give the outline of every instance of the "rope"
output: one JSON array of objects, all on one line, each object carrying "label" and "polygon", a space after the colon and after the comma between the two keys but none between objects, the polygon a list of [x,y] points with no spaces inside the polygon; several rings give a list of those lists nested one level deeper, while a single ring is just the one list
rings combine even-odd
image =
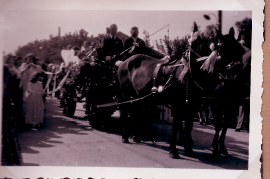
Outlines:
[{"label": "rope", "polygon": [[52,79],[52,75],[49,75],[49,77],[45,86],[44,90],[46,90],[49,86],[50,83]]},{"label": "rope", "polygon": [[108,107],[119,106],[125,104],[127,104],[139,101],[144,99],[153,95],[153,93],[151,93],[142,97],[131,100],[118,103],[109,103],[105,104],[97,105],[97,108],[103,108]]},{"label": "rope", "polygon": [[[59,90],[64,84],[68,76],[71,71],[71,69],[69,69],[69,70],[63,79],[62,79],[57,88],[51,91],[49,91],[45,94],[51,94]],[[44,91],[45,93],[45,90]]]}]

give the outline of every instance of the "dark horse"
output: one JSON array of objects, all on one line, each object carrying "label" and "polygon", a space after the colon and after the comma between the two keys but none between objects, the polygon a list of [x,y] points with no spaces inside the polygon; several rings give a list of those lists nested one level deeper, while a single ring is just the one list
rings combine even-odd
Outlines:
[{"label": "dark horse", "polygon": [[[173,121],[172,128],[172,135],[170,145],[171,150],[170,155],[173,158],[180,158],[176,146],[176,139],[178,131],[182,131],[182,118],[185,122],[183,134],[184,136],[184,146],[186,155],[191,156],[195,156],[191,146],[192,139],[191,134],[193,123],[193,114],[197,112],[203,98],[215,99],[216,108],[215,113],[215,134],[213,142],[213,154],[227,154],[227,150],[224,144],[226,132],[228,127],[228,115],[223,118],[224,110],[228,108],[232,102],[239,101],[249,94],[244,94],[242,90],[248,88],[240,77],[242,72],[242,58],[244,51],[241,46],[232,36],[219,34],[215,39],[209,41],[207,45],[202,45],[203,41],[199,36],[195,41],[191,43],[190,49],[190,59],[183,55],[182,59],[167,63],[157,59],[144,55],[135,55],[127,59],[118,69],[118,76],[122,93],[122,101],[127,101],[136,98],[147,96],[147,97],[135,103],[129,105],[125,105],[120,108],[121,112],[121,119],[123,122],[123,131],[122,142],[127,143],[129,142],[128,138],[131,130],[131,126],[128,119],[128,113],[135,123],[134,127],[132,131],[134,136],[133,140],[140,143],[140,125],[150,119],[145,114],[145,110],[148,107],[155,104],[170,104],[172,108]],[[203,62],[198,62],[195,60],[201,56],[208,56],[211,52],[209,48],[209,43],[214,43],[218,49],[221,59],[216,63],[213,75],[199,69]],[[169,87],[160,93],[156,93],[155,98],[148,98],[149,95],[155,86],[163,85],[169,83]],[[158,65],[161,65],[159,72],[155,72]],[[190,66],[190,70],[186,72],[185,68]],[[172,75],[172,82],[167,81]],[[178,66],[182,61],[183,65]],[[219,134],[222,129],[220,138]]]},{"label": "dark horse", "polygon": [[[180,108],[180,112],[174,112],[176,117],[184,116],[185,122],[185,130],[184,134],[185,144],[184,143],[185,150],[188,155],[192,155],[193,152],[190,144],[192,124],[193,124],[192,114],[195,108],[188,104],[194,104],[192,101],[197,98],[191,98],[192,95],[196,95],[189,89],[193,89],[193,83],[188,83],[190,76],[189,72],[185,69],[189,67],[186,57],[183,56],[181,60],[177,60],[169,62],[159,60],[146,55],[135,55],[125,60],[118,70],[118,76],[120,85],[122,92],[122,101],[126,101],[149,95],[153,89],[153,85],[157,87],[162,86],[167,83],[170,85],[162,93],[157,93],[155,98],[148,97],[138,102],[121,106],[120,110],[121,114],[121,119],[123,122],[123,132],[122,141],[125,143],[129,143],[128,139],[131,129],[131,125],[128,119],[128,113],[134,123],[132,132],[134,137],[133,140],[136,142],[140,142],[140,125],[146,123],[150,120],[146,110],[153,105],[158,104],[170,104],[176,106],[175,108]],[[180,120],[173,120],[173,132],[170,146],[175,154],[176,148],[176,138],[179,127],[182,128]],[[185,77],[171,84],[170,81],[175,81],[177,77],[184,76],[183,73],[186,73]],[[161,65],[158,73],[154,72],[159,65]],[[174,76],[169,80],[171,75]],[[190,87],[186,86],[190,84]]]}]

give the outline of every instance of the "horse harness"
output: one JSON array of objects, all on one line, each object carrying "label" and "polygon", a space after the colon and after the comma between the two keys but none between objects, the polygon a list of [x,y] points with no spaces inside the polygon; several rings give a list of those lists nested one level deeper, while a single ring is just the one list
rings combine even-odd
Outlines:
[{"label": "horse harness", "polygon": [[[153,73],[154,78],[153,79],[153,86],[151,90],[151,91],[154,96],[156,93],[161,93],[168,88],[173,84],[179,80],[175,78],[176,72],[179,66],[183,66],[185,64],[180,63],[180,64],[171,64],[172,62],[171,63],[168,59],[166,60],[161,62],[157,64]],[[156,80],[158,76],[159,73],[164,74],[165,69],[166,67],[169,68],[175,67],[175,69],[173,70],[165,84],[162,87],[161,85],[157,88]],[[186,86],[186,103],[188,103],[188,96],[189,98],[188,89],[188,85],[189,83],[188,78],[189,77],[185,76]],[[175,61],[174,63],[175,63],[179,60],[175,60]]]},{"label": "horse harness", "polygon": [[[227,64],[225,68],[227,72],[228,71],[232,69],[241,64],[240,62],[232,62],[228,64]],[[221,81],[224,82],[228,80],[228,76],[226,74],[224,75],[220,72],[219,71],[218,75]],[[189,46],[189,50],[192,52],[199,58],[202,56],[200,55],[194,50],[190,47]],[[194,83],[202,90],[205,91],[205,89],[198,84],[194,78],[193,79]],[[190,72],[192,78],[192,71],[190,68]],[[244,84],[248,86],[248,84],[244,83]]]},{"label": "horse harness", "polygon": [[[161,93],[178,81],[180,81],[179,80],[175,78],[176,72],[179,66],[183,66],[185,64],[179,63],[181,64],[171,64],[172,62],[168,59],[164,60],[161,60],[156,66],[153,72],[153,86],[150,93],[146,95],[139,98],[133,99],[131,100],[118,103],[110,103],[101,105],[97,105],[97,108],[111,107],[115,106],[119,106],[127,104],[132,104],[132,103],[140,101],[146,99],[146,98],[155,96],[157,93]],[[164,71],[166,67],[169,68],[176,67],[172,72],[164,85],[159,85],[157,88],[156,80],[158,76],[161,72],[162,75],[162,71]],[[184,76],[186,82],[185,85],[186,85],[185,88],[186,93],[185,94],[185,99],[186,105],[189,101],[189,79],[191,77],[192,79],[192,74],[190,68],[189,70],[190,72],[190,77],[189,76],[185,75],[185,78]],[[233,62],[233,63],[228,64],[226,67],[227,70],[229,70],[239,64]],[[219,75],[222,79],[227,80],[227,77],[219,73]],[[197,53],[192,49],[190,50],[199,56],[199,54]],[[195,83],[197,85],[201,88],[197,82],[193,79],[193,80]],[[174,61],[177,62],[178,60]]]}]

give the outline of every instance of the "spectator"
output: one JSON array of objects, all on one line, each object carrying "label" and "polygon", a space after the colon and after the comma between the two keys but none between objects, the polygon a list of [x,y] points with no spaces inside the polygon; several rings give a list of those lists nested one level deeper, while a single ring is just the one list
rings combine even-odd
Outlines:
[{"label": "spectator", "polygon": [[36,58],[34,54],[31,53],[27,55],[26,56],[24,61],[26,62],[22,63],[22,64],[19,70],[20,70],[21,80],[20,86],[22,91],[22,106],[23,116],[25,116],[25,114],[27,106],[27,99],[29,92],[29,83],[35,76],[35,75],[41,71],[41,67],[37,65],[36,64]]},{"label": "spectator", "polygon": [[26,99],[27,103],[26,101],[27,107],[26,105],[25,119],[25,123],[27,124],[31,124],[33,128],[34,127],[38,126],[39,127],[42,123],[43,125],[44,110],[43,93],[44,95],[42,82],[43,78],[41,73],[37,73],[34,77],[28,84],[28,89]]}]

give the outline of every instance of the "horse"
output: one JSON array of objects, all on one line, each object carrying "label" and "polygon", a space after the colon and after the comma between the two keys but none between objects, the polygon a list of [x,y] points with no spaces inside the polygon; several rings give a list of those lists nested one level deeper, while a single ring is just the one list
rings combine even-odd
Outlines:
[{"label": "horse", "polygon": [[[228,156],[228,152],[225,146],[225,138],[226,134],[229,124],[231,118],[233,117],[232,108],[233,105],[242,103],[245,98],[249,96],[250,92],[250,77],[248,81],[247,79],[250,75],[250,68],[246,68],[242,61],[246,53],[244,49],[231,34],[226,35],[222,35],[217,31],[218,33],[215,44],[219,47],[219,53],[221,60],[217,61],[215,65],[215,69],[213,75],[199,69],[203,62],[197,62],[196,59],[204,55],[205,49],[200,45],[203,40],[199,37],[191,44],[190,61],[191,71],[193,80],[199,88],[200,96],[210,100],[214,107],[213,111],[214,115],[214,119],[215,131],[213,142],[212,144],[213,148],[213,154],[217,156],[222,155]],[[222,131],[220,135],[218,134]]]},{"label": "horse", "polygon": [[[224,36],[220,34],[207,45],[213,42],[218,49],[221,58],[215,66],[213,74],[200,70],[202,63],[195,60],[200,57],[209,55],[210,51],[202,45],[203,41],[199,36],[192,44],[191,42],[189,59],[183,56],[181,60],[175,61],[175,67],[169,63],[164,64],[160,60],[144,55],[139,54],[131,57],[122,63],[117,72],[118,77],[122,94],[120,102],[127,101],[136,98],[141,98],[148,95],[152,91],[154,86],[164,85],[169,78],[173,76],[173,83],[170,83],[170,87],[165,90],[161,93],[156,95],[155,102],[159,102],[172,105],[173,122],[172,127],[172,134],[170,144],[170,156],[173,158],[180,158],[176,146],[176,138],[178,131],[182,131],[182,117],[185,121],[185,127],[183,132],[184,136],[184,147],[186,156],[195,156],[191,146],[192,139],[191,134],[193,123],[193,114],[198,111],[199,105],[203,96],[214,97],[217,99],[227,97],[231,100],[225,103],[221,100],[214,100],[217,105],[215,116],[216,120],[215,127],[215,133],[213,141],[213,153],[218,155],[222,154],[227,155],[228,153],[224,143],[228,124],[228,120],[222,117],[223,112],[222,108],[230,105],[234,98],[238,100],[239,91],[236,90],[239,81],[232,79],[236,76],[237,62],[241,62],[242,57],[244,53],[241,47],[235,39],[228,35]],[[128,120],[128,114],[132,118],[138,114],[142,114],[137,110],[141,110],[146,106],[153,103],[153,99],[146,98],[134,104],[128,105],[120,107],[120,115],[123,125],[122,143],[129,143],[130,126]],[[138,123],[144,121],[138,121],[133,133],[134,137],[134,142],[140,142],[140,137]],[[182,62],[184,64],[189,63],[190,67],[189,72],[184,72],[184,66],[176,66]],[[158,65],[163,66],[157,76],[155,70]],[[230,70],[227,69],[230,63],[234,67]],[[222,132],[220,138],[219,135],[222,128]],[[142,115],[139,119],[144,119]]]},{"label": "horse", "polygon": [[[162,89],[162,85],[168,83],[169,85],[164,91],[157,94],[155,98],[146,98],[130,105],[124,105],[120,107],[120,117],[123,127],[122,143],[129,143],[129,136],[131,129],[131,125],[129,124],[128,113],[135,124],[133,130],[133,138],[134,142],[140,142],[140,125],[148,121],[146,113],[146,109],[155,104],[152,100],[155,100],[156,104],[177,104],[178,107],[187,108],[182,110],[184,115],[188,117],[185,118],[185,139],[190,139],[191,137],[192,120],[190,119],[191,115],[188,115],[188,111],[192,111],[192,106],[186,104],[187,96],[185,95],[188,89],[186,85],[188,80],[188,77],[183,78],[185,73],[189,76],[187,71],[188,67],[187,57],[183,56],[180,60],[168,61],[164,61],[145,55],[137,54],[124,61],[119,67],[117,73],[122,94],[120,102],[123,102],[150,95],[148,93],[156,89],[152,86],[156,86]],[[173,132],[172,139],[170,144],[172,151],[175,151],[177,132],[179,128],[178,125],[180,125],[179,120],[173,120]],[[193,152],[190,145],[188,145],[188,140],[186,140],[185,145],[184,145],[186,153],[192,155]],[[171,83],[175,78],[181,76],[181,80],[177,80],[175,83]],[[174,155],[175,152],[170,152]],[[159,67],[158,73],[156,72]]]}]

